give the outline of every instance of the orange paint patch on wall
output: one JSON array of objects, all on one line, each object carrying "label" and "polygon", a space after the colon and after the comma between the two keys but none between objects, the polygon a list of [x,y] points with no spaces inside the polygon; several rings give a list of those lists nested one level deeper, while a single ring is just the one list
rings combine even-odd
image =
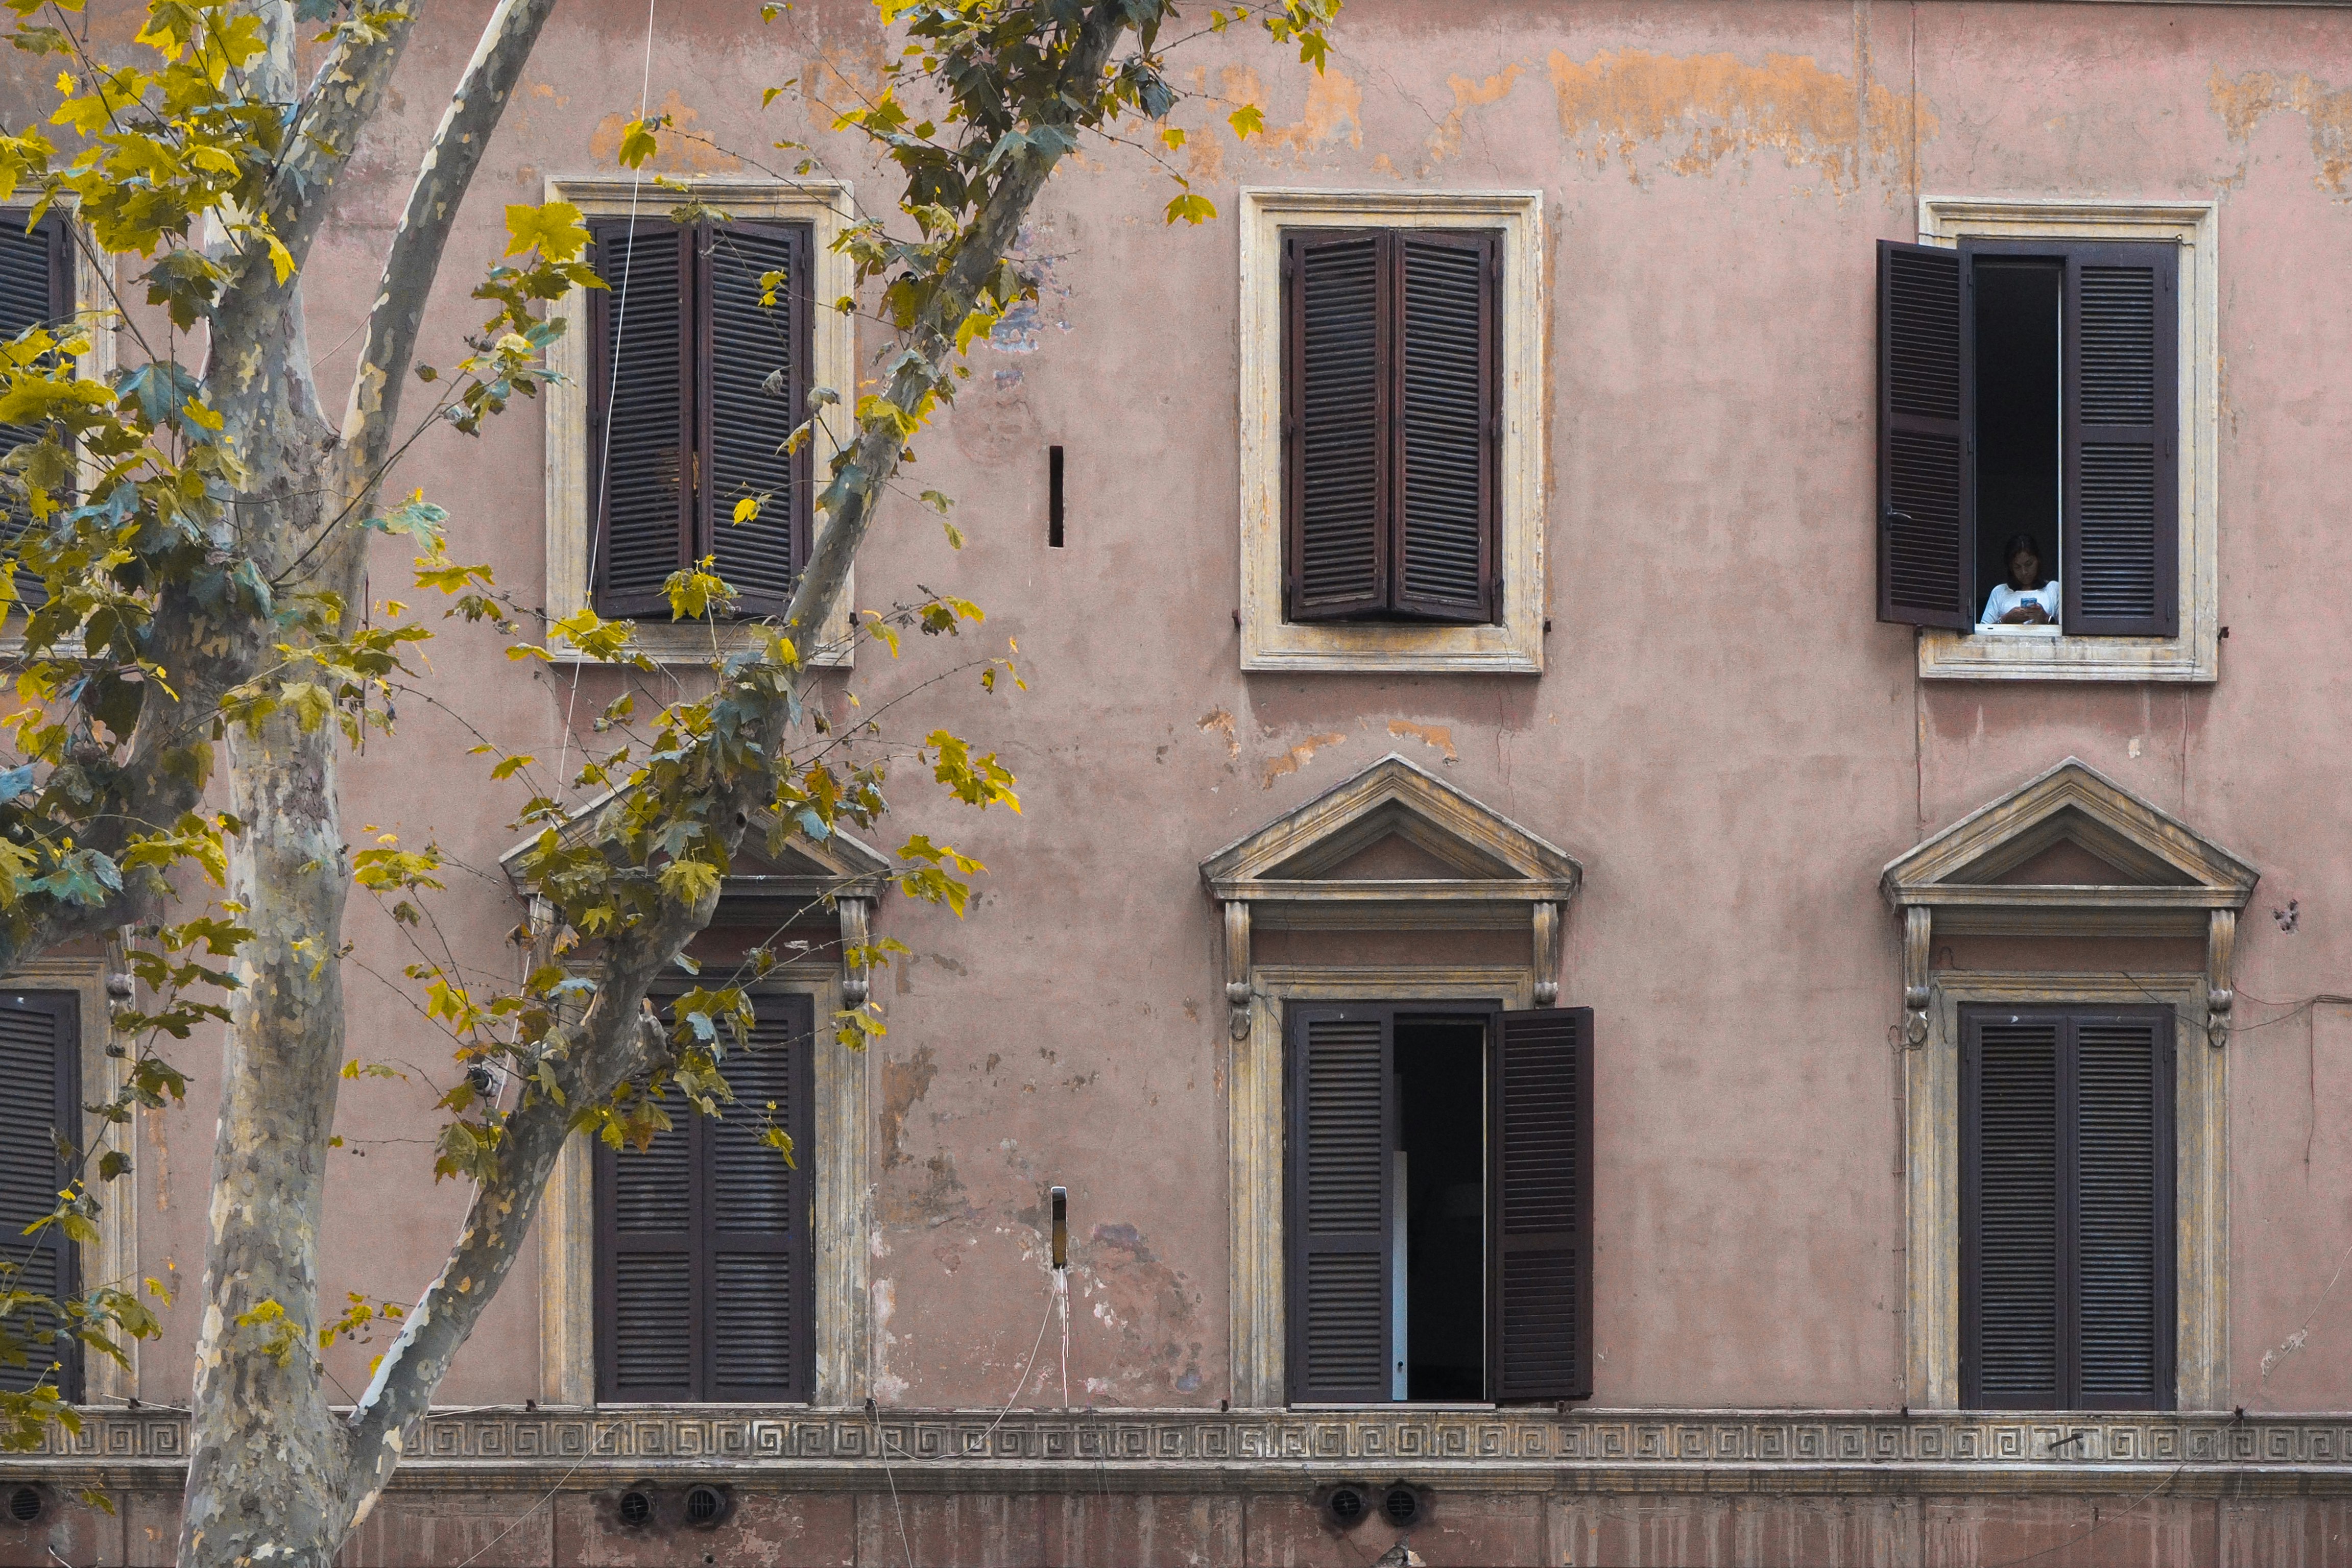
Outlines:
[{"label": "orange paint patch on wall", "polygon": [[2267,71],[2248,72],[2231,79],[2215,68],[2210,85],[2210,102],[2234,141],[2246,141],[2264,116],[2273,112],[2297,112],[2306,120],[2315,165],[2315,183],[2336,193],[2346,193],[2347,175],[2352,175],[2352,88],[2333,88],[2306,73],[2287,77]]},{"label": "orange paint patch on wall", "polygon": [[1345,734],[1330,732],[1313,736],[1267,763],[1264,776],[1264,787],[1270,789],[1277,778],[1298,771],[1319,749],[1345,742]]},{"label": "orange paint patch on wall", "polygon": [[[1362,144],[1361,110],[1362,94],[1360,85],[1336,69],[1328,68],[1308,78],[1306,101],[1299,120],[1285,126],[1269,124],[1248,142],[1268,157],[1284,151],[1302,159],[1314,147],[1343,139],[1351,149]],[[1225,67],[1220,73],[1221,113],[1250,104],[1264,109],[1267,94],[1256,71],[1245,67]],[[1218,125],[1216,134],[1230,134],[1223,125]]]},{"label": "orange paint patch on wall", "polygon": [[1497,103],[1508,94],[1518,78],[1524,74],[1524,68],[1515,62],[1499,73],[1476,81],[1459,75],[1448,75],[1447,85],[1454,94],[1454,105],[1426,143],[1428,162],[1434,164],[1456,154],[1460,149],[1465,119],[1471,110]]},{"label": "orange paint patch on wall", "polygon": [[1664,167],[1679,175],[1711,175],[1728,159],[1745,164],[1758,151],[1778,151],[1791,168],[1817,168],[1839,194],[1858,188],[1866,168],[1891,181],[1902,174],[1914,136],[1932,136],[1937,122],[1919,99],[1873,81],[1861,92],[1853,77],[1826,69],[1811,57],[1770,53],[1757,66],[1727,53],[1679,57],[1631,48],[1603,53],[1580,63],[1555,50],[1549,60],[1563,133],[1581,155],[1600,164],[1616,157],[1637,184],[1645,172],[1636,155],[1647,147],[1662,152]]},{"label": "orange paint patch on wall", "polygon": [[1451,763],[1457,760],[1457,753],[1451,737],[1450,727],[1415,724],[1402,719],[1392,719],[1388,726],[1388,732],[1394,737],[1416,739],[1427,746],[1442,751],[1444,761]]},{"label": "orange paint patch on wall", "polygon": [[[685,103],[676,89],[667,94],[656,114],[668,119],[669,124],[656,131],[659,149],[647,166],[662,172],[702,174],[739,172],[743,166],[740,158],[713,144],[694,129],[699,113]],[[592,137],[590,154],[599,162],[615,162],[630,117],[617,111],[603,117]]]}]

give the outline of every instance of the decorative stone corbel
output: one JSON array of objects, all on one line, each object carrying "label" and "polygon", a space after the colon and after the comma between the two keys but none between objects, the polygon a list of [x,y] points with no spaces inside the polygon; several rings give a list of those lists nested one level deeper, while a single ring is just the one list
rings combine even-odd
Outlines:
[{"label": "decorative stone corbel", "polygon": [[1548,1008],[1557,1005],[1560,988],[1559,979],[1559,943],[1562,905],[1557,903],[1538,901],[1531,905],[1532,916],[1533,966],[1535,978],[1533,997],[1535,1006]]},{"label": "decorative stone corbel", "polygon": [[869,940],[869,918],[875,901],[866,897],[841,896],[836,899],[841,944],[843,952],[842,1006],[847,1011],[864,1007],[869,997],[869,970],[864,963],[852,961],[852,953],[866,946]]},{"label": "decorative stone corbel", "polygon": [[1251,915],[1249,904],[1242,899],[1224,902],[1225,998],[1229,1007],[1229,1031],[1233,1040],[1245,1040],[1249,1035],[1251,994],[1250,969]]},{"label": "decorative stone corbel", "polygon": [[1925,904],[1905,905],[1904,986],[1905,1039],[1909,1048],[1917,1049],[1925,1045],[1928,1033],[1928,1009],[1931,998],[1929,979],[1932,930],[1932,909]]},{"label": "decorative stone corbel", "polygon": [[2208,982],[2207,1027],[2209,1044],[2215,1049],[2227,1044],[2234,997],[2231,970],[2237,915],[2234,909],[2216,908],[2210,911],[2207,965]]}]

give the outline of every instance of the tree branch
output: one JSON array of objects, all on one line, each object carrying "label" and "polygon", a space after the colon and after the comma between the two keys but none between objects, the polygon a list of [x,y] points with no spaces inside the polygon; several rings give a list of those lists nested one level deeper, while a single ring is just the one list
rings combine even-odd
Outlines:
[{"label": "tree branch", "polygon": [[422,162],[404,214],[390,246],[342,425],[342,493],[347,502],[365,495],[379,479],[432,285],[457,210],[555,0],[499,0]]},{"label": "tree branch", "polygon": [[380,29],[354,27],[345,30],[305,91],[285,152],[271,181],[265,204],[265,216],[300,267],[328,208],[327,195],[354,150],[361,131],[373,117],[411,34],[424,0],[404,0],[387,8],[391,18]]}]

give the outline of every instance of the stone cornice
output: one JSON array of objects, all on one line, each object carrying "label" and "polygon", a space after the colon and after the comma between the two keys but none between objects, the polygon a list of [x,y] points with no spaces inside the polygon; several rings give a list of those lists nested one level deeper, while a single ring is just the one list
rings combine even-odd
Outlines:
[{"label": "stone cornice", "polygon": [[[2352,1414],[2276,1416],[2043,1414],[1896,1416],[1853,1411],[1270,1411],[1108,1410],[1087,1413],[808,1410],[785,1407],[619,1406],[596,1409],[487,1410],[436,1416],[413,1433],[396,1485],[405,1490],[606,1489],[631,1479],[717,1476],[785,1490],[1243,1491],[1339,1479],[1406,1480],[1482,1490],[1976,1494],[2030,1492],[2352,1496]],[[42,1453],[0,1458],[0,1477],[132,1490],[177,1490],[184,1474],[185,1419],[168,1411],[89,1410],[78,1436],[53,1429]]]}]

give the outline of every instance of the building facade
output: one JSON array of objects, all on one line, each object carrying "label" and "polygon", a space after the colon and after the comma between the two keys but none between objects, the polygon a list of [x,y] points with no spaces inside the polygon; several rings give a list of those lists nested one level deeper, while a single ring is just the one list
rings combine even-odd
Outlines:
[{"label": "building facade", "polygon": [[[949,589],[984,606],[977,653],[1016,645],[1026,690],[978,697],[953,646],[839,652],[824,700],[908,740],[945,724],[1004,757],[1024,810],[961,816],[906,781],[891,828],[950,838],[989,866],[965,918],[900,898],[872,849],[807,841],[735,879],[702,952],[715,963],[789,925],[760,1079],[803,1151],[783,1178],[720,1125],[626,1156],[572,1151],[516,1270],[348,1563],[2352,1563],[2352,943],[2325,889],[2348,871],[2340,455],[2352,434],[2352,10],[2321,4],[1350,3],[1319,76],[1234,30],[1173,52],[1183,172],[1218,219],[1167,226],[1165,174],[1130,147],[1090,147],[1053,179],[1021,241],[1041,297],[1000,327],[919,456],[969,544],[910,503],[882,522],[857,565],[860,606]],[[875,82],[886,45],[869,5],[822,0],[763,30],[732,5],[559,11],[449,249],[439,350],[452,352],[509,202],[576,201],[622,303],[577,301],[553,392],[469,438],[428,435],[394,478],[450,506],[452,540],[549,610],[637,613],[677,559],[710,548],[771,595],[809,548],[804,510],[747,539],[719,520],[737,490],[808,491],[764,437],[762,388],[862,385],[877,330],[821,305],[847,290],[831,237],[894,187],[830,114]],[[131,1370],[86,1368],[84,1433],[1,1466],[0,1562],[158,1563],[174,1541],[216,1075],[201,1038],[182,1051],[193,1108],[142,1125],[131,1199],[73,1266],[188,1286]],[[463,1195],[430,1178],[440,1046],[401,991],[395,924],[355,902],[354,1051],[405,1074],[347,1086],[326,1241],[327,1291],[413,1300],[452,1239]],[[353,761],[350,819],[426,835],[482,869],[437,907],[461,947],[499,953],[527,904],[498,873],[523,796],[443,786],[470,739],[427,716]],[[411,167],[488,7],[432,16],[308,275],[314,345],[358,324]],[[110,956],[93,951],[15,976],[0,1052],[26,1104],[104,1083]],[[503,746],[556,752],[623,688],[608,670],[516,664],[461,628],[434,643],[436,678]],[[659,166],[732,220],[684,233],[614,159],[644,71],[677,127]],[[823,1041],[823,1019],[871,992],[888,1032],[861,1057]],[[713,633],[657,624],[646,643],[688,673]],[[911,950],[871,975],[840,958],[868,930]],[[779,138],[811,144],[813,173],[772,174]],[[780,312],[745,298],[772,271],[796,279]],[[1216,122],[1247,102],[1266,130],[1236,145]],[[346,1387],[369,1375],[362,1344],[329,1353]]]}]

